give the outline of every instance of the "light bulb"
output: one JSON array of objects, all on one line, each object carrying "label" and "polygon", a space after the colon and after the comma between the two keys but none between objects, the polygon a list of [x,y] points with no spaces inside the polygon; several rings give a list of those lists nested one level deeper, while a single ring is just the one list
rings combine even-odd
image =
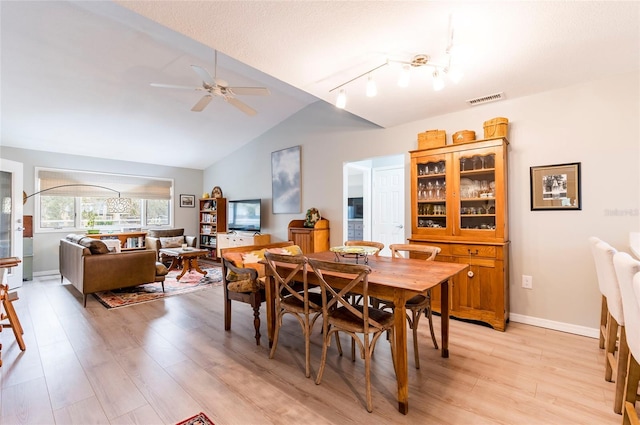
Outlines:
[{"label": "light bulb", "polygon": [[454,69],[450,69],[446,72],[452,82],[455,84],[459,83],[463,76],[463,72],[461,71],[457,68],[452,68]]},{"label": "light bulb", "polygon": [[377,92],[377,88],[374,80],[373,79],[371,75],[369,75],[368,78],[366,89],[366,94],[368,97],[372,97],[376,96]]},{"label": "light bulb", "polygon": [[337,98],[336,105],[337,108],[344,109],[346,105],[346,95],[344,89],[341,89]]},{"label": "light bulb", "polygon": [[436,69],[433,74],[433,87],[434,91],[439,91],[443,89],[444,87],[444,82],[438,71]]},{"label": "light bulb", "polygon": [[398,82],[398,86],[401,87],[406,87],[409,85],[410,77],[410,66],[408,65],[403,65],[401,73]]}]

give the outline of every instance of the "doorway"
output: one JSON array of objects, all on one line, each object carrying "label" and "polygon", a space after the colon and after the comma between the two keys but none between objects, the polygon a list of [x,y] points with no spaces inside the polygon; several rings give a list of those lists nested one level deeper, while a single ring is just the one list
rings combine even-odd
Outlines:
[{"label": "doorway", "polygon": [[[23,255],[23,201],[22,197],[23,193],[23,163],[0,159],[0,258],[15,257],[22,259]],[[20,264],[7,270],[6,281],[11,289],[22,286],[23,270],[23,266],[21,262]]]},{"label": "doorway", "polygon": [[380,255],[390,255],[389,245],[395,243],[405,243],[404,218],[404,204],[405,162],[404,154],[373,158],[355,162],[345,163],[344,168],[343,230],[344,240],[375,240],[385,244],[385,248]]}]

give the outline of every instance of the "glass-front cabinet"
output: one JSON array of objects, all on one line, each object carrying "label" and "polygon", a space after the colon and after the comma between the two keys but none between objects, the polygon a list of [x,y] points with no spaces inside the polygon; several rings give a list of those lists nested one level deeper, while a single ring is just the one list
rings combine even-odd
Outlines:
[{"label": "glass-front cabinet", "polygon": [[[450,298],[450,316],[486,323],[498,330],[505,330],[508,317],[508,264],[507,161],[507,139],[500,138],[475,141],[411,152],[411,165],[412,235],[409,242],[437,246],[442,249],[435,260],[469,264],[469,268],[454,278],[451,283]],[[433,288],[432,305],[434,311],[439,311],[439,288]]]}]

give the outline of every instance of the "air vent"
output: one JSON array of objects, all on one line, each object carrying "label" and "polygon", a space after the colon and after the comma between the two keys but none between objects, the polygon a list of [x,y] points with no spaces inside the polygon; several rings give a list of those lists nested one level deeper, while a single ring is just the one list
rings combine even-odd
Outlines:
[{"label": "air vent", "polygon": [[493,94],[472,99],[466,101],[467,104],[471,106],[476,106],[478,105],[505,99],[505,95],[503,91],[499,93]]}]

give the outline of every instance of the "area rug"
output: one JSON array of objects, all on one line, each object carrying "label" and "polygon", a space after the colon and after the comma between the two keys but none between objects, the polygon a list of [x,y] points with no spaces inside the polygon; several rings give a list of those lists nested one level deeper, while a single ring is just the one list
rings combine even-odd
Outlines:
[{"label": "area rug", "polygon": [[180,295],[211,288],[222,284],[222,273],[220,267],[204,268],[203,270],[208,272],[206,276],[194,271],[187,272],[178,282],[176,278],[181,272],[181,270],[176,270],[169,272],[165,279],[163,292],[161,283],[152,283],[126,288],[108,291],[104,291],[93,294],[96,299],[108,309],[118,308],[152,301],[176,295]]},{"label": "area rug", "polygon": [[207,417],[205,413],[201,412],[196,415],[187,419],[183,420],[175,425],[214,425],[213,421],[212,421]]}]

